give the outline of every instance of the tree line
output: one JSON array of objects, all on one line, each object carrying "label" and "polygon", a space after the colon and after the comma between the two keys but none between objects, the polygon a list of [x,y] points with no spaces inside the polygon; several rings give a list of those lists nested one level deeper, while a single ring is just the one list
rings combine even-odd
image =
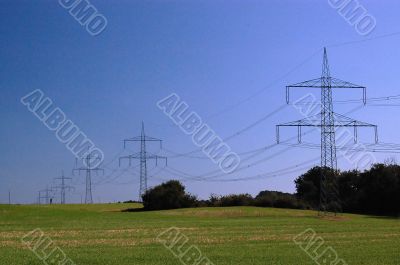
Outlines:
[{"label": "tree line", "polygon": [[[262,191],[254,197],[249,194],[234,194],[222,196],[215,195],[211,195],[208,200],[199,200],[197,197],[186,192],[185,188],[178,180],[171,180],[148,190],[142,197],[144,208],[146,210],[158,210],[182,208],[197,207],[251,206],[302,209],[312,209],[316,210],[319,208],[321,189],[321,174],[332,174],[330,170],[319,167],[314,167],[295,179],[296,192],[294,194],[268,190]],[[334,173],[338,199],[343,212],[353,213],[383,215],[400,216],[400,166],[396,164],[375,164],[370,169],[362,171],[355,170],[345,171],[338,171]]]}]

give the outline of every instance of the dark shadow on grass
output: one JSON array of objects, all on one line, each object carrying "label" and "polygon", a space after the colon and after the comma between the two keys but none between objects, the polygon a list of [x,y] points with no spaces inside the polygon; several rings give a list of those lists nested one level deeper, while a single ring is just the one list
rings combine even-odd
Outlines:
[{"label": "dark shadow on grass", "polygon": [[129,208],[121,210],[121,212],[145,212],[149,211],[144,208]]},{"label": "dark shadow on grass", "polygon": [[396,220],[400,220],[400,216],[391,216],[375,215],[366,215],[367,218],[382,219]]}]

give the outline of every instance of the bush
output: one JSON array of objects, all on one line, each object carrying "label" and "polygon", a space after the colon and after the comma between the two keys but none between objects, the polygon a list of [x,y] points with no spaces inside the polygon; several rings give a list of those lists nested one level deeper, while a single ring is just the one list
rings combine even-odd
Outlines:
[{"label": "bush", "polygon": [[172,180],[167,182],[148,190],[142,197],[144,208],[146,210],[161,210],[182,208],[195,207],[198,205],[196,197],[189,194],[185,192],[185,188],[180,182],[175,180]]},{"label": "bush", "polygon": [[209,202],[209,205],[212,206],[226,207],[231,206],[248,206],[253,205],[253,199],[251,195],[247,194],[239,194],[237,195],[233,194],[231,195],[221,196],[211,195]]},{"label": "bush", "polygon": [[256,197],[254,203],[255,206],[264,207],[290,208],[295,209],[302,209],[307,208],[305,204],[299,201],[293,194],[280,192],[278,191],[261,191]]}]

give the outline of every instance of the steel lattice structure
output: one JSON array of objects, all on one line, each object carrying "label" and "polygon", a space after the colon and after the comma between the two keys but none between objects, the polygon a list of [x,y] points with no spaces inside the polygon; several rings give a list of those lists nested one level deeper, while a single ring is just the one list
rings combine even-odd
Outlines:
[{"label": "steel lattice structure", "polygon": [[119,165],[121,165],[121,159],[128,159],[131,166],[131,160],[135,159],[139,160],[140,164],[140,180],[139,197],[139,201],[141,201],[141,197],[147,190],[147,160],[155,159],[157,166],[158,164],[158,159],[161,159],[165,161],[165,164],[167,164],[167,157],[158,155],[152,154],[146,151],[146,142],[159,142],[161,149],[162,147],[162,140],[160,139],[148,136],[145,135],[144,123],[142,122],[141,134],[142,135],[127,139],[124,139],[124,149],[127,142],[140,142],[140,152],[126,156],[119,157]]},{"label": "steel lattice structure", "polygon": [[73,173],[77,170],[79,175],[81,171],[85,171],[86,173],[86,181],[85,204],[91,204],[93,203],[92,192],[92,178],[91,180],[92,175],[91,173],[92,171],[98,173],[96,172],[101,171],[104,175],[104,169],[98,167],[92,168],[91,163],[91,161],[95,162],[101,159],[97,157],[93,157],[90,153],[84,158],[85,162],[85,167],[77,168],[73,169]]},{"label": "steel lattice structure", "polygon": [[353,88],[362,89],[363,93],[363,103],[366,104],[366,87],[358,85],[332,77],[331,78],[326,48],[324,48],[322,74],[320,78],[310,80],[290,85],[286,87],[286,101],[288,105],[290,101],[289,94],[291,88],[321,88],[321,104],[320,113],[316,115],[292,122],[280,124],[276,126],[277,134],[277,142],[279,143],[280,139],[279,132],[281,127],[298,127],[298,142],[301,143],[302,132],[301,127],[319,127],[321,132],[321,174],[320,211],[325,212],[329,211],[338,212],[341,208],[337,193],[335,177],[337,170],[336,143],[335,142],[335,129],[339,127],[352,127],[354,130],[354,141],[357,142],[357,127],[373,127],[375,130],[375,142],[378,142],[377,129],[376,125],[371,124],[355,120],[340,114],[333,112],[332,88]]},{"label": "steel lattice structure", "polygon": [[[50,204],[51,201],[54,197],[54,195],[52,194],[54,191],[51,187],[50,190],[47,186],[46,189],[39,191],[38,204],[41,204],[41,199],[45,199],[45,204]],[[46,195],[42,195],[43,192]]]},{"label": "steel lattice structure", "polygon": [[61,194],[60,195],[60,202],[61,204],[65,204],[66,200],[66,190],[74,190],[74,187],[70,186],[65,184],[65,180],[72,180],[72,178],[66,177],[65,178],[64,173],[62,170],[62,174],[61,177],[55,178],[55,180],[61,180],[61,184],[59,186],[53,187],[56,189],[60,189]]}]

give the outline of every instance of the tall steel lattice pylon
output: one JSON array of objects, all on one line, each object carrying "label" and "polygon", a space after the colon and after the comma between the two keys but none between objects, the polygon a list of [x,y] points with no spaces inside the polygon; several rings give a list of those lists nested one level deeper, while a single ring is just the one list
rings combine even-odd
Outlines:
[{"label": "tall steel lattice pylon", "polygon": [[82,167],[73,169],[73,174],[76,170],[80,174],[81,170],[86,172],[86,179],[85,181],[86,185],[85,200],[85,204],[91,204],[93,203],[92,190],[92,172],[95,172],[97,175],[100,170],[103,174],[104,173],[104,169],[97,167],[92,168],[92,162],[96,162],[96,160],[100,160],[100,158],[92,156],[89,152],[84,159],[85,163],[83,164],[86,166]]},{"label": "tall steel lattice pylon", "polygon": [[144,125],[142,122],[141,138],[140,161],[140,189],[139,194],[142,195],[146,192],[147,188],[147,161],[146,156],[147,158],[146,151],[146,138],[144,130]]},{"label": "tall steel lattice pylon", "polygon": [[53,188],[60,189],[60,202],[61,204],[65,204],[66,202],[66,190],[70,190],[69,191],[74,189],[73,187],[65,184],[65,180],[70,180],[73,178],[65,177],[64,175],[64,171],[62,171],[62,173],[61,177],[55,178],[55,180],[61,180],[61,184],[58,186],[56,186]]},{"label": "tall steel lattice pylon", "polygon": [[331,78],[326,48],[324,48],[322,74],[320,78],[310,80],[290,85],[286,87],[286,103],[290,104],[289,96],[290,88],[321,88],[321,106],[319,114],[307,117],[303,119],[292,122],[277,125],[277,142],[280,143],[280,127],[298,127],[298,142],[301,143],[302,139],[302,127],[318,127],[321,131],[321,157],[320,202],[319,208],[321,212],[340,212],[342,208],[337,188],[336,179],[337,167],[336,146],[335,139],[336,128],[343,127],[352,127],[354,131],[354,142],[357,143],[357,127],[373,127],[375,130],[375,142],[378,142],[377,130],[377,126],[375,125],[359,121],[334,112],[333,109],[332,88],[355,88],[362,89],[363,93],[363,103],[366,104],[366,87],[358,85],[332,77]]},{"label": "tall steel lattice pylon", "polygon": [[158,159],[163,159],[167,166],[167,157],[151,154],[146,151],[146,142],[160,142],[160,148],[162,148],[162,140],[157,138],[151,137],[145,135],[144,123],[142,121],[141,135],[139,136],[127,139],[124,139],[124,149],[126,146],[126,142],[140,142],[140,152],[126,156],[120,157],[120,165],[122,159],[129,159],[129,165],[131,165],[131,159],[138,159],[140,163],[140,179],[139,198],[140,202],[143,194],[144,195],[147,190],[147,181],[148,177],[147,172],[147,161],[152,159],[156,160],[156,165],[158,165]]},{"label": "tall steel lattice pylon", "polygon": [[321,168],[330,168],[337,171],[336,145],[335,144],[335,125],[333,108],[332,95],[332,89],[330,73],[326,48],[324,50],[323,65],[321,79],[321,145]]}]

